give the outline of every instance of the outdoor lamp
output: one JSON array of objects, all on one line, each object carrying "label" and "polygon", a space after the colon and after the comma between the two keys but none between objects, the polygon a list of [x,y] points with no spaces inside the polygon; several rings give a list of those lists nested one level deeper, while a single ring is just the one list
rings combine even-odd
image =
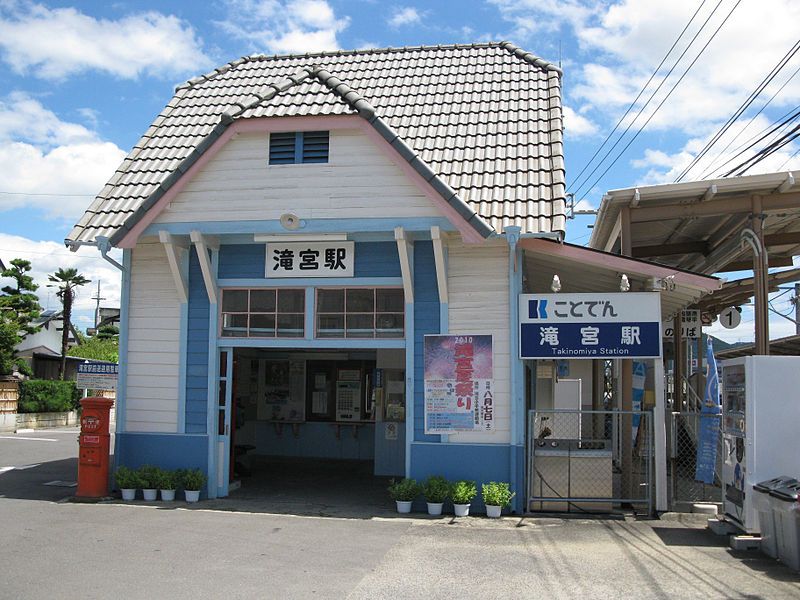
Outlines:
[{"label": "outdoor lamp", "polygon": [[628,278],[626,274],[622,273],[620,280],[620,291],[623,292],[628,292],[630,289],[630,283]]},{"label": "outdoor lamp", "polygon": [[554,275],[552,280],[551,287],[552,292],[557,293],[561,290],[561,283],[558,274]]}]

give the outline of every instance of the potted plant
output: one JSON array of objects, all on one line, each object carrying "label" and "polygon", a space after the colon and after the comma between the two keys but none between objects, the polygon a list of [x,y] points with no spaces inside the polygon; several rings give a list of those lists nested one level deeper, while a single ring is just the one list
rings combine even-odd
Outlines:
[{"label": "potted plant", "polygon": [[207,476],[199,469],[190,469],[182,472],[182,485],[184,490],[186,501],[190,503],[198,502],[200,493],[200,491],[207,482]]},{"label": "potted plant", "polygon": [[397,513],[410,513],[412,503],[420,493],[420,487],[414,479],[405,478],[399,481],[391,480],[388,490],[392,499],[396,501]]},{"label": "potted plant", "polygon": [[158,488],[160,489],[161,497],[162,501],[174,501],[178,481],[177,480],[177,473],[174,471],[166,470],[162,470],[159,474]]},{"label": "potted plant", "polygon": [[503,507],[509,506],[512,499],[515,495],[510,489],[509,483],[501,482],[490,482],[482,485],[482,494],[483,500],[486,506],[487,516],[491,518],[500,518]]},{"label": "potted plant", "polygon": [[137,487],[140,487],[140,480],[138,474],[135,470],[124,466],[119,466],[115,472],[115,481],[122,494],[122,499],[128,501],[135,499]]},{"label": "potted plant", "polygon": [[426,500],[429,515],[438,516],[442,514],[442,510],[443,504],[450,494],[451,484],[442,476],[431,476],[426,479],[423,488],[423,492]]},{"label": "potted plant", "polygon": [[469,508],[471,502],[477,494],[477,489],[475,481],[461,480],[454,484],[451,492],[451,496],[454,506],[455,516],[465,517],[469,515]]},{"label": "potted plant", "polygon": [[143,496],[145,501],[155,501],[157,497],[161,470],[157,467],[150,465],[143,465],[137,470],[140,480],[140,484],[143,490]]}]

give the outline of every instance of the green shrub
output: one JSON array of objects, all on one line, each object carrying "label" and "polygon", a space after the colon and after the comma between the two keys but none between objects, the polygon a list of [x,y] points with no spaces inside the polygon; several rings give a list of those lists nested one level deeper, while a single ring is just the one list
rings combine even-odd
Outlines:
[{"label": "green shrub", "polygon": [[421,494],[421,488],[416,481],[417,480],[405,478],[399,481],[391,480],[388,490],[392,499],[396,501],[413,501]]},{"label": "green shrub", "polygon": [[79,407],[80,393],[77,389],[74,381],[46,380],[29,380],[20,382],[19,393],[18,412],[23,413],[52,412],[62,412],[75,410]]},{"label": "green shrub", "polygon": [[490,482],[482,485],[482,494],[483,500],[485,505],[504,507],[510,505],[511,499],[516,495],[510,489],[509,483],[501,482]]},{"label": "green shrub", "polygon": [[141,487],[144,489],[158,489],[158,485],[160,481],[162,471],[160,468],[150,465],[143,465],[136,471],[140,479]]},{"label": "green shrub", "polygon": [[141,481],[138,472],[125,466],[120,466],[115,472],[115,480],[116,484],[119,489],[138,489],[141,485]]},{"label": "green shrub", "polygon": [[442,476],[429,476],[425,482],[423,487],[423,491],[426,501],[430,503],[443,503],[449,497],[451,490],[451,484]]},{"label": "green shrub", "polygon": [[177,471],[163,470],[164,469],[158,471],[157,488],[163,490],[175,490],[178,485]]},{"label": "green shrub", "polygon": [[184,490],[195,491],[201,490],[207,481],[206,475],[199,469],[182,470],[182,483]]},{"label": "green shrub", "polygon": [[453,503],[462,505],[471,503],[471,502],[477,494],[477,487],[475,481],[462,480],[455,483],[452,488],[451,495]]}]

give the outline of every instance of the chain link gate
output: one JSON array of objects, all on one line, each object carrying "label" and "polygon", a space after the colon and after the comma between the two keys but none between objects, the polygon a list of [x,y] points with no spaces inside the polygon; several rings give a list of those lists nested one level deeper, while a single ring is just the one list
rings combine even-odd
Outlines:
[{"label": "chain link gate", "polygon": [[527,511],[609,512],[624,505],[631,505],[639,512],[653,513],[653,419],[650,411],[582,410],[531,410],[528,416],[528,486]]},{"label": "chain link gate", "polygon": [[697,449],[699,439],[701,412],[668,412],[667,424],[668,428],[668,456],[669,502],[672,510],[681,511],[690,510],[691,504],[703,502],[721,503],[722,496],[720,480],[723,456],[722,447],[722,437],[719,429],[722,418],[717,418],[717,448],[714,484],[708,484],[695,480]]}]

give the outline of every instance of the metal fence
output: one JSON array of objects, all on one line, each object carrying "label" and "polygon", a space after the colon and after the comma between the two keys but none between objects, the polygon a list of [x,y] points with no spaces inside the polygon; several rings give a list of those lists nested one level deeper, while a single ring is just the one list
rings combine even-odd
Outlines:
[{"label": "metal fence", "polygon": [[723,456],[722,449],[722,437],[719,430],[720,419],[716,418],[717,430],[717,449],[714,484],[707,484],[696,480],[695,475],[701,416],[700,412],[670,412],[667,419],[668,435],[668,469],[670,504],[673,511],[689,510],[694,502],[721,502],[721,494],[720,480]]},{"label": "metal fence", "polygon": [[652,512],[653,484],[653,420],[651,411],[535,410],[529,412],[528,433],[528,490],[527,507],[529,511],[608,512],[628,505],[642,512]]}]

